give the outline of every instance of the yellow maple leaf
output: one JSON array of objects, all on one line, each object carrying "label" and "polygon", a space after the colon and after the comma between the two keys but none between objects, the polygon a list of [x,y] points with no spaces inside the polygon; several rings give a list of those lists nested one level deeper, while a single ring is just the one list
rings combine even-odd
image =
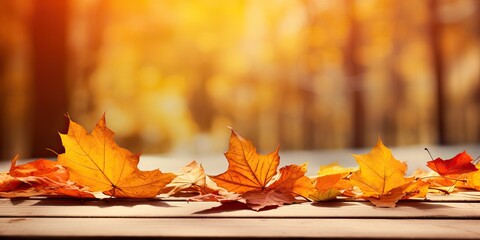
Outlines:
[{"label": "yellow maple leaf", "polygon": [[158,169],[150,171],[142,171],[138,169],[139,156],[117,145],[114,140],[114,132],[106,126],[105,115],[103,115],[90,135],[82,126],[70,120],[68,134],[60,134],[63,146],[65,147],[65,153],[58,156],[58,162],[69,170],[71,180],[84,186],[89,187],[89,191],[100,191],[110,196],[130,198],[154,198],[176,175],[169,173],[162,173]]},{"label": "yellow maple leaf", "polygon": [[379,138],[376,146],[372,149],[370,153],[361,155],[353,155],[359,166],[359,170],[353,173],[350,180],[353,184],[361,189],[363,193],[363,197],[377,197],[389,195],[392,190],[407,183],[406,179],[404,177],[408,166],[405,163],[395,159],[390,150],[384,146],[380,138]]},{"label": "yellow maple leaf", "polygon": [[297,165],[289,165],[280,169],[278,175],[276,170],[279,164],[280,158],[278,154],[279,148],[267,155],[259,155],[251,142],[242,138],[232,130],[230,141],[229,149],[225,154],[229,164],[227,171],[219,175],[210,178],[217,183],[218,187],[225,188],[226,190],[240,194],[239,199],[245,201],[246,205],[255,210],[259,210],[268,206],[280,206],[297,202],[295,197],[299,195],[306,197],[313,191],[313,185],[312,180],[305,176],[307,169],[307,164]]}]

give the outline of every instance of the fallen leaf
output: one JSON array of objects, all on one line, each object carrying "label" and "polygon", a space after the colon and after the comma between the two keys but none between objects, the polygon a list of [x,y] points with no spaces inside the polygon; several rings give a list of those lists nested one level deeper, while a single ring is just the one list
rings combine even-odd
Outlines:
[{"label": "fallen leaf", "polygon": [[477,171],[478,170],[472,162],[473,160],[471,156],[469,156],[465,151],[458,154],[452,158],[447,160],[444,160],[440,158],[427,162],[427,166],[442,176],[455,176],[461,174]]},{"label": "fallen leaf", "polygon": [[176,177],[170,173],[162,173],[158,169],[150,171],[142,171],[138,169],[139,156],[117,145],[114,140],[114,132],[106,126],[105,115],[103,115],[92,132],[89,135],[84,128],[70,119],[69,129],[67,134],[60,134],[63,146],[65,147],[65,153],[58,156],[58,162],[69,170],[71,180],[89,188],[90,190],[95,192],[100,191],[107,195],[126,198],[155,198],[163,188]]},{"label": "fallen leaf", "polygon": [[321,166],[317,173],[317,177],[315,180],[315,191],[308,197],[315,201],[327,201],[335,198],[339,195],[345,193],[349,196],[355,194],[351,194],[353,186],[350,181],[344,179],[351,174],[349,173],[356,171],[358,168],[346,168],[341,166],[336,163],[332,163],[327,165]]},{"label": "fallen leaf", "polygon": [[161,191],[167,195],[186,194],[197,194],[201,195],[218,193],[220,189],[216,184],[207,177],[201,164],[199,164],[194,160],[182,168],[182,172],[177,174],[175,178]]},{"label": "fallen leaf", "polygon": [[19,197],[44,196],[49,196],[53,195],[58,196],[66,196],[82,198],[95,198],[92,194],[87,192],[81,187],[72,182],[68,181],[69,177],[68,171],[56,162],[44,159],[39,159],[17,166],[18,154],[11,162],[11,166],[9,172],[0,174],[0,197]]},{"label": "fallen leaf", "polygon": [[[370,153],[361,155],[354,155],[355,159],[359,165],[359,170],[355,172],[350,176],[349,180],[362,191],[362,197],[367,198],[371,201],[377,201],[373,204],[384,206],[394,206],[397,198],[401,199],[404,194],[397,194],[397,191],[392,193],[393,190],[408,183],[404,176],[407,168],[406,164],[395,159],[390,150],[384,146],[380,138],[379,138],[376,146],[372,149]],[[387,203],[390,199],[391,203]],[[371,199],[376,199],[379,201],[373,200]]]},{"label": "fallen leaf", "polygon": [[305,176],[307,164],[299,165],[291,165],[281,168],[277,176],[277,169],[280,158],[278,154],[279,148],[267,155],[259,155],[251,141],[246,140],[240,136],[232,129],[231,134],[229,149],[225,154],[229,164],[228,168],[226,172],[210,178],[220,187],[240,195],[252,209],[257,210],[269,206],[279,206],[292,203],[297,195],[308,197],[312,191],[313,185],[311,180]]},{"label": "fallen leaf", "polygon": [[342,174],[338,173],[339,174],[334,174],[322,176],[316,178],[315,188],[314,192],[310,194],[309,198],[313,200],[314,201],[325,201],[330,200],[335,198],[342,193],[336,186],[338,183],[342,178]]},{"label": "fallen leaf", "polygon": [[275,176],[277,167],[278,167],[280,158],[278,154],[279,148],[267,155],[259,155],[256,150],[252,142],[241,137],[232,129],[229,145],[229,149],[225,154],[229,164],[228,169],[225,173],[212,177],[212,180],[222,187],[229,191],[241,194],[249,191],[265,189],[269,181]]}]

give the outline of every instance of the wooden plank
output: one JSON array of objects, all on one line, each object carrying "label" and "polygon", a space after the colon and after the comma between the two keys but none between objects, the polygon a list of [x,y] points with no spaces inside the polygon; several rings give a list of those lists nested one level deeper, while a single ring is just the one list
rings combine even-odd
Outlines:
[{"label": "wooden plank", "polygon": [[213,202],[160,201],[118,200],[103,201],[99,200],[82,202],[77,200],[67,199],[25,200],[16,200],[0,199],[0,216],[5,217],[115,217],[155,218],[200,218],[204,217],[219,218],[295,218],[299,217],[307,218],[433,218],[451,219],[455,218],[472,219],[480,219],[480,203],[470,202],[464,203],[403,202],[399,203],[397,208],[377,208],[367,202],[335,202],[295,204],[258,212],[247,209],[244,204],[234,203],[223,205]]},{"label": "wooden plank", "polygon": [[480,230],[478,226],[478,221],[472,220],[450,220],[398,219],[394,220],[376,219],[365,220],[357,219],[246,219],[239,218],[227,219],[203,218],[161,219],[103,218],[1,218],[0,223],[0,235],[4,237],[14,236],[45,237],[112,237],[116,236],[129,237],[246,237],[278,238],[283,237],[330,238],[373,238],[446,239],[474,239],[480,237]]}]

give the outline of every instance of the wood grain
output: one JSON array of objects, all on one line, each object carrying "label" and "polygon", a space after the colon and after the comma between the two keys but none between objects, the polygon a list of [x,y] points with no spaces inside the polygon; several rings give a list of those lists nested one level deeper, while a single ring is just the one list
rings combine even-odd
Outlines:
[{"label": "wood grain", "polygon": [[274,209],[257,212],[246,208],[243,204],[233,203],[223,205],[213,202],[192,202],[188,203],[183,201],[127,201],[123,200],[99,201],[82,201],[68,199],[26,200],[11,200],[0,199],[0,211],[2,217],[63,217],[68,218],[77,217],[116,217],[145,218],[201,218],[205,217],[218,218],[384,218],[388,219],[397,218],[410,218],[475,219],[480,219],[480,203],[476,202],[457,203],[441,202],[401,202],[397,208],[377,208],[366,202],[335,202],[295,204]]},{"label": "wood grain", "polygon": [[438,239],[476,239],[480,234],[477,220],[464,220],[459,225],[457,220],[393,219],[371,219],[367,221],[360,219],[293,219],[231,218],[227,219],[205,218],[149,219],[133,218],[41,218],[0,218],[0,234],[4,236],[55,237],[71,237],[75,236],[90,237],[112,237],[116,236],[129,237],[230,237],[240,238],[259,237],[282,238],[286,237],[327,238],[395,238]]}]

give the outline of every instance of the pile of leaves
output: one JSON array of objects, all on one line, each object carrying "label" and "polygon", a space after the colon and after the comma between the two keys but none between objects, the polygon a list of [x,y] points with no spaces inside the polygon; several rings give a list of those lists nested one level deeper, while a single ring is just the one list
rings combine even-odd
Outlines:
[{"label": "pile of leaves", "polygon": [[394,207],[399,200],[415,198],[424,200],[430,192],[448,194],[460,188],[480,190],[480,165],[475,166],[474,161],[465,151],[447,160],[439,158],[425,163],[433,172],[418,171],[412,176],[406,176],[407,164],[397,160],[379,138],[370,153],[361,155],[353,155],[358,164],[357,168],[347,168],[334,164],[321,166],[316,177],[306,177],[307,163],[300,165],[288,165],[278,169],[280,163],[279,148],[266,155],[258,154],[253,143],[243,138],[232,129],[228,150],[225,155],[229,165],[224,173],[214,176],[207,175],[202,165],[194,161],[186,165],[180,173],[163,173],[158,169],[146,171],[137,168],[141,157],[116,144],[113,131],[107,127],[104,114],[92,132],[88,133],[82,126],[70,119],[68,134],[59,134],[66,153],[59,154],[56,161],[38,159],[16,167],[18,156],[13,159],[9,172],[0,173],[0,197],[12,198],[17,197],[47,196],[56,196],[80,198],[101,198],[105,197],[128,198],[186,197],[188,201],[240,202],[254,210],[279,207],[283,205],[311,201],[327,201],[335,199],[360,199],[367,200],[379,207]]}]

